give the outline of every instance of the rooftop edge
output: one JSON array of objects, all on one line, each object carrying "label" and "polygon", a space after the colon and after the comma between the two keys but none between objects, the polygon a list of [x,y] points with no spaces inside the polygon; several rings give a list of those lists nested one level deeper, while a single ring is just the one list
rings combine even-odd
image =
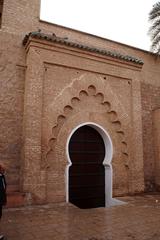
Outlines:
[{"label": "rooftop edge", "polygon": [[70,41],[68,38],[64,38],[58,37],[53,33],[54,34],[49,34],[43,33],[40,31],[34,31],[36,32],[31,32],[28,34],[26,34],[23,40],[23,44],[24,46],[27,44],[29,37],[46,40],[52,42],[65,45],[83,50],[96,53],[103,55],[112,57],[118,59],[126,61],[135,63],[141,65],[143,65],[144,64],[142,60],[132,56],[126,55],[122,55],[122,54],[115,51],[111,51],[104,49],[97,48],[82,44]]}]

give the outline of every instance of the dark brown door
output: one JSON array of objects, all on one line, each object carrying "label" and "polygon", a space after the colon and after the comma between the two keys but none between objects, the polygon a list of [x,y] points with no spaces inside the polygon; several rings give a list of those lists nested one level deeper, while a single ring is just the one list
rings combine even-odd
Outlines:
[{"label": "dark brown door", "polygon": [[104,159],[105,153],[105,148],[103,140],[101,136],[95,129],[91,127],[86,125],[86,126],[81,127],[77,130],[75,132],[72,136],[69,145],[69,152],[70,158],[72,162],[72,166],[69,169],[69,201],[75,205],[81,208],[93,208],[105,206],[105,172],[104,167],[102,163]]}]

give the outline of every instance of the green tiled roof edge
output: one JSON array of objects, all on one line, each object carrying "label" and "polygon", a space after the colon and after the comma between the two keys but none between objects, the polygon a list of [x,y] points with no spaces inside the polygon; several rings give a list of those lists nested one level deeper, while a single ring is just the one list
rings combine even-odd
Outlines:
[{"label": "green tiled roof edge", "polygon": [[39,31],[35,32],[31,32],[24,37],[23,41],[23,45],[27,45],[26,44],[29,38],[30,37],[47,40],[48,41],[57,43],[62,44],[76,48],[77,48],[88,51],[97,53],[103,55],[109,56],[115,58],[138,64],[143,65],[143,61],[139,59],[132,56],[127,55],[123,55],[114,51],[110,51],[103,49],[92,47],[78,43],[70,41],[66,38],[62,38],[58,37],[54,34],[46,34]]}]

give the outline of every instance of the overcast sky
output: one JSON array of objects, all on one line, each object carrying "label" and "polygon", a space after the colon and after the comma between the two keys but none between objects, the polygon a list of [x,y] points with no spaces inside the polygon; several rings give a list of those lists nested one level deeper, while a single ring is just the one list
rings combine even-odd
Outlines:
[{"label": "overcast sky", "polygon": [[61,25],[99,36],[123,43],[143,49],[149,50],[150,46],[150,39],[147,33],[150,25],[148,21],[148,15],[153,5],[159,0],[41,0],[41,19]]}]

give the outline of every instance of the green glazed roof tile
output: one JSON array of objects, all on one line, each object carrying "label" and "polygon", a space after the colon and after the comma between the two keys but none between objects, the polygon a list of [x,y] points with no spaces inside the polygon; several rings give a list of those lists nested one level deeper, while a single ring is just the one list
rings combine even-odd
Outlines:
[{"label": "green glazed roof tile", "polygon": [[23,41],[23,45],[26,45],[27,41],[28,41],[29,37],[46,40],[48,41],[57,43],[66,45],[72,47],[82,49],[87,51],[94,52],[99,54],[108,56],[119,59],[138,64],[143,65],[143,61],[139,59],[132,56],[125,55],[118,53],[114,51],[109,51],[104,49],[96,48],[85,45],[78,43],[70,41],[66,38],[62,38],[58,37],[54,34],[46,34],[39,31],[35,32],[31,32],[24,37]]}]

